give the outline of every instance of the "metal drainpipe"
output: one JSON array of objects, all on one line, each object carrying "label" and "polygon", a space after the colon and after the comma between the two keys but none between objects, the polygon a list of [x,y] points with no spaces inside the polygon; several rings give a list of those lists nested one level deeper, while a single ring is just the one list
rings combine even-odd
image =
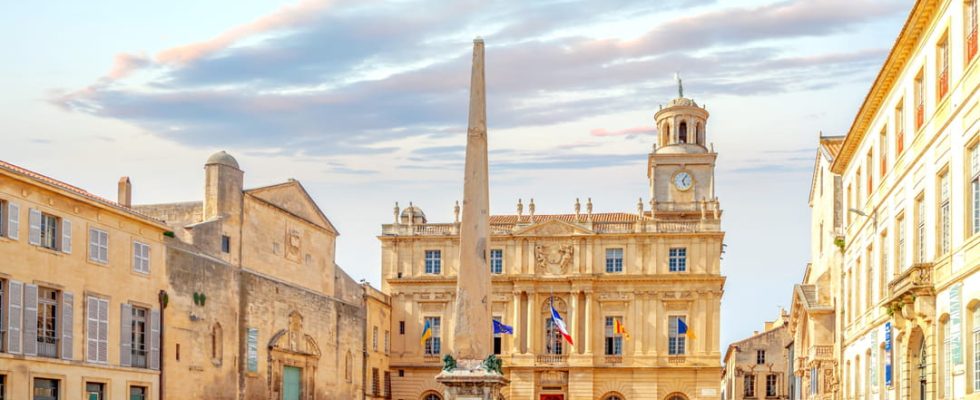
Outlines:
[{"label": "metal drainpipe", "polygon": [[164,318],[168,295],[166,291],[160,290],[158,294],[158,299],[160,307],[160,330],[159,361],[160,372],[158,386],[158,399],[161,400],[165,399],[164,394],[165,379],[164,366],[165,355],[164,336]]}]

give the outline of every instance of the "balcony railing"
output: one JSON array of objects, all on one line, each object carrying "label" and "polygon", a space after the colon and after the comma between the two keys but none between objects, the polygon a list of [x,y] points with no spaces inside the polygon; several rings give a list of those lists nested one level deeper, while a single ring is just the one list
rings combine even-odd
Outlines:
[{"label": "balcony railing", "polygon": [[52,337],[47,337],[39,336],[37,340],[38,342],[37,355],[41,357],[57,358],[58,354],[57,353],[59,339]]},{"label": "balcony railing", "polygon": [[671,355],[669,356],[668,357],[668,363],[671,364],[681,364],[685,363],[686,359],[686,356],[682,355]]},{"label": "balcony railing", "polygon": [[[706,219],[700,220],[674,220],[657,218],[653,219],[645,218],[635,222],[593,222],[590,229],[598,233],[623,233],[646,232],[681,233],[706,232],[715,232],[720,230],[720,223],[713,215],[713,211],[706,211]],[[417,225],[397,224],[386,224],[382,226],[382,235],[393,236],[453,236],[459,233],[456,224],[423,224]],[[524,227],[524,225],[491,225],[491,235],[509,235]]]},{"label": "balcony railing", "polygon": [[913,265],[888,284],[889,290],[889,302],[899,300],[909,295],[914,295],[916,296],[933,294],[933,263],[918,263]]},{"label": "balcony railing", "polygon": [[833,346],[829,345],[814,345],[809,348],[809,358],[812,360],[833,360]]},{"label": "balcony railing", "polygon": [[137,368],[147,368],[147,351],[143,350],[133,349],[132,354],[131,366]]},{"label": "balcony railing", "polygon": [[610,364],[620,364],[624,361],[622,355],[606,355],[604,361],[605,359],[605,363]]},{"label": "balcony railing", "polygon": [[543,364],[550,365],[563,364],[567,363],[567,355],[559,354],[539,354],[535,356],[535,360],[536,364]]},{"label": "balcony railing", "polygon": [[441,359],[441,354],[433,354],[425,353],[427,354],[423,354],[423,361],[426,362],[439,362]]}]

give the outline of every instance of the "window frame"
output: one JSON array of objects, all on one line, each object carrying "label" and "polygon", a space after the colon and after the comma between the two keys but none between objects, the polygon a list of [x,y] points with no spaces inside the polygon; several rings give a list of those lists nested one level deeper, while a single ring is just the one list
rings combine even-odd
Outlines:
[{"label": "window frame", "polygon": [[605,248],[605,273],[620,273],[624,272],[624,263],[625,253],[624,248],[618,247]]},{"label": "window frame", "polygon": [[437,249],[433,250],[424,250],[424,270],[425,274],[434,275],[441,275],[441,250]]},{"label": "window frame", "polygon": [[937,257],[945,256],[951,252],[952,248],[952,220],[950,200],[951,196],[951,176],[948,166],[943,168],[937,176],[937,229],[936,233],[937,241]]},{"label": "window frame", "polygon": [[766,398],[776,398],[778,395],[778,375],[771,373],[766,375]]},{"label": "window frame", "polygon": [[101,264],[109,264],[109,231],[92,226],[89,227],[88,244],[88,259],[89,261]]},{"label": "window frame", "polygon": [[756,364],[759,365],[765,365],[766,363],[766,351],[762,349],[758,349],[756,352]]},{"label": "window frame", "polygon": [[675,356],[683,356],[687,354],[686,338],[685,334],[679,334],[679,321],[683,321],[686,325],[686,315],[668,315],[668,355]]},{"label": "window frame", "polygon": [[668,249],[668,272],[687,272],[687,247],[672,247]]},{"label": "window frame", "polygon": [[133,271],[144,274],[150,274],[150,263],[151,245],[134,239],[132,248],[133,254]]},{"label": "window frame", "polygon": [[423,351],[426,356],[437,356],[441,354],[441,316],[423,316],[423,328],[425,322],[428,321],[432,332],[431,336],[425,340]]},{"label": "window frame", "polygon": [[[36,338],[37,346],[37,356],[47,358],[59,358],[61,353],[60,348],[61,337],[60,333],[63,328],[61,322],[61,314],[63,311],[60,306],[62,293],[58,289],[41,286],[37,286],[37,334]],[[53,353],[46,353],[42,351],[42,347],[49,347],[53,349]],[[48,323],[51,327],[43,327]],[[46,296],[50,294],[51,297]]]},{"label": "window frame", "polygon": [[503,274],[503,249],[491,249],[489,258],[490,270],[491,274]]},{"label": "window frame", "polygon": [[743,397],[748,398],[756,398],[755,391],[755,374],[745,374],[743,380]]},{"label": "window frame", "polygon": [[623,348],[622,335],[617,335],[615,332],[615,321],[619,320],[622,325],[623,316],[605,316],[604,321],[605,321],[604,330],[605,335],[604,338],[604,355],[609,356],[623,356]]},{"label": "window frame", "polygon": [[[133,305],[131,307],[131,318],[130,322],[131,326],[130,337],[131,366],[135,368],[141,368],[146,369],[150,367],[150,337],[151,333],[150,320],[151,309]],[[137,360],[143,360],[139,363]]]},{"label": "window frame", "polygon": [[61,217],[56,215],[41,211],[39,211],[40,215],[39,225],[40,227],[40,240],[38,246],[44,248],[55,251],[59,251],[62,249],[61,242]]},{"label": "window frame", "polygon": [[948,30],[943,32],[936,44],[936,93],[937,103],[942,102],[949,95],[950,77],[950,45],[949,34]]}]

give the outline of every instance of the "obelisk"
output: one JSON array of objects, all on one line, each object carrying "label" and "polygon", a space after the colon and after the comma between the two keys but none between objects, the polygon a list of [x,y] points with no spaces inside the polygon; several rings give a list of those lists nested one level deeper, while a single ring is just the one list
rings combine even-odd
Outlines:
[{"label": "obelisk", "polygon": [[484,69],[484,41],[479,37],[474,39],[464,173],[464,188],[462,214],[459,230],[460,234],[459,257],[451,355],[446,357],[443,371],[435,378],[446,387],[445,396],[447,400],[476,399],[483,400],[500,399],[500,388],[508,383],[501,373],[500,362],[493,354],[492,340],[491,293],[491,282],[488,264],[489,239],[489,194],[485,80]]}]

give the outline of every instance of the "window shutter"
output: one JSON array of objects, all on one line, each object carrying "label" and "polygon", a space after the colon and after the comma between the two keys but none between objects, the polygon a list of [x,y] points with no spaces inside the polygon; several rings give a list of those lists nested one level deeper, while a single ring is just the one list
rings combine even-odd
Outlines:
[{"label": "window shutter", "polygon": [[109,302],[105,299],[98,299],[98,336],[97,359],[99,362],[106,363],[108,362],[108,314]]},{"label": "window shutter", "polygon": [[139,262],[140,251],[140,247],[138,242],[133,242],[132,249],[132,267],[133,271],[141,272],[140,261]]},{"label": "window shutter", "polygon": [[62,235],[62,252],[70,254],[72,251],[72,225],[71,221],[66,219],[62,219],[61,223]]},{"label": "window shutter", "polygon": [[29,209],[29,243],[33,245],[40,245],[41,228],[40,223],[41,217],[41,213],[39,210],[33,209]]},{"label": "window shutter", "polygon": [[151,310],[150,317],[151,315],[150,328],[150,360],[149,365],[151,369],[158,370],[160,369],[160,348],[161,316],[159,310]]},{"label": "window shutter", "polygon": [[61,322],[61,353],[62,359],[69,360],[73,359],[73,331],[74,327],[73,322],[73,294],[70,292],[63,292],[61,305],[62,309]]},{"label": "window shutter", "polygon": [[99,316],[99,299],[94,297],[87,297],[86,306],[86,361],[91,362],[96,362],[100,361],[98,357],[98,350],[100,329]]},{"label": "window shutter", "polygon": [[22,354],[22,330],[23,322],[22,318],[23,308],[23,283],[12,280],[8,282],[9,294],[7,318],[7,339],[6,348],[9,353],[14,354]]},{"label": "window shutter", "polygon": [[132,309],[131,305],[123,303],[121,306],[121,319],[120,356],[120,365],[127,367],[131,365],[132,354],[131,350],[132,346]]},{"label": "window shutter", "polygon": [[19,205],[11,202],[7,204],[8,210],[8,214],[7,237],[14,240],[17,240],[19,236]]},{"label": "window shutter", "polygon": [[23,354],[33,356],[37,355],[37,335],[38,301],[37,297],[38,293],[38,286],[31,284],[24,284],[24,291],[23,316],[24,323],[23,328]]}]

